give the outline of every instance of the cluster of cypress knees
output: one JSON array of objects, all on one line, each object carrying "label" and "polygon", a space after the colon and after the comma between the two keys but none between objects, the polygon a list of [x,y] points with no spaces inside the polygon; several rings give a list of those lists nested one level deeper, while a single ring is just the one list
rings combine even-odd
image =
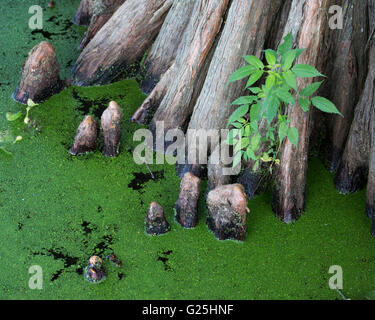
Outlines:
[{"label": "cluster of cypress knees", "polygon": [[[247,234],[246,216],[249,211],[244,187],[240,184],[227,184],[223,183],[217,183],[217,187],[210,191],[207,196],[208,217],[207,224],[219,240],[231,239],[243,241]],[[62,81],[59,76],[59,65],[57,61],[55,50],[50,43],[43,41],[31,50],[22,70],[20,83],[12,97],[17,101],[26,105],[28,98],[40,103],[69,84],[69,81]],[[185,228],[194,228],[198,223],[198,203],[201,192],[200,188],[201,180],[191,172],[187,172],[182,178],[179,195],[175,208],[177,222]],[[103,138],[103,154],[108,157],[115,157],[119,155],[123,116],[122,109],[115,101],[111,101],[101,117],[101,124],[100,128]],[[70,154],[77,155],[97,150],[98,126],[96,120],[88,114],[78,127],[74,142],[70,150]],[[152,235],[159,235],[170,231],[170,226],[165,217],[164,210],[160,204],[152,202],[146,215],[146,233]]]}]

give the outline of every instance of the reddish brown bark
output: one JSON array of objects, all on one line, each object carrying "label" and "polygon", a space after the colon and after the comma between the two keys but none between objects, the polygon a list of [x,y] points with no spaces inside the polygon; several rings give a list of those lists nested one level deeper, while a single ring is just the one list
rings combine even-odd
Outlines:
[{"label": "reddish brown bark", "polygon": [[26,105],[29,98],[35,102],[40,102],[57,93],[63,88],[63,82],[60,80],[59,73],[60,68],[58,63],[54,47],[49,42],[42,42],[35,46],[29,53],[28,57],[25,62],[22,69],[20,82],[16,90],[13,95],[13,98],[18,102]]},{"label": "reddish brown bark", "polygon": [[194,228],[198,223],[198,202],[200,195],[200,178],[190,173],[186,173],[181,181],[179,197],[176,203],[176,219],[179,224],[185,228]]},{"label": "reddish brown bark", "polygon": [[119,155],[120,147],[120,143],[122,131],[122,126],[121,126],[123,115],[121,107],[115,102],[111,101],[108,108],[103,112],[101,119],[101,130],[103,134],[103,148],[102,153],[107,157],[115,157]]},{"label": "reddish brown bark", "polygon": [[[283,222],[289,223],[297,219],[303,212],[305,208],[305,198],[306,178],[308,154],[310,129],[311,125],[310,112],[305,113],[299,106],[292,108],[288,108],[288,116],[290,120],[290,126],[298,129],[299,133],[299,140],[298,147],[294,147],[287,138],[281,148],[279,157],[281,161],[281,165],[278,169],[273,196],[273,209]],[[327,30],[329,30],[326,12],[333,1],[327,0],[295,0],[292,4],[288,21],[285,30],[286,34],[292,29],[297,47],[302,48],[306,48],[306,50],[298,59],[297,63],[304,63],[320,68],[325,57],[327,48],[324,44]],[[298,87],[303,88],[312,83],[314,79],[308,78],[298,78]]]},{"label": "reddish brown bark", "polygon": [[97,147],[97,124],[95,120],[92,116],[86,116],[79,126],[75,137],[73,145],[70,150],[70,155],[76,155],[83,154],[88,152],[95,151]]},{"label": "reddish brown bark", "polygon": [[164,22],[159,34],[154,43],[149,53],[145,62],[146,70],[146,75],[141,85],[143,92],[150,93],[162,76],[169,68],[175,60],[180,45],[183,40],[183,36],[191,17],[192,11],[197,0],[183,1],[175,0]]},{"label": "reddish brown bark", "polygon": [[367,10],[367,1],[360,1],[350,0],[344,7],[344,24],[342,30],[338,30],[332,35],[336,37],[333,52],[333,56],[328,59],[333,62],[333,69],[329,77],[328,83],[331,87],[329,95],[344,117],[329,116],[328,143],[328,152],[329,170],[334,173],[337,169],[343,152],[353,118],[354,114],[354,110],[357,103],[366,78],[367,62],[367,55],[366,50],[363,50],[363,44],[368,40],[367,21],[362,17]]},{"label": "reddish brown bark", "polygon": [[78,9],[77,10],[73,19],[72,22],[77,25],[88,26],[90,23],[92,17],[94,4],[96,0],[81,0],[81,2]]},{"label": "reddish brown bark", "polygon": [[109,83],[126,70],[132,64],[141,59],[145,52],[157,35],[161,27],[167,12],[171,4],[170,0],[127,0],[113,15],[89,43],[82,52],[72,70],[73,83],[77,85],[93,85]]},{"label": "reddish brown bark", "polygon": [[[373,116],[375,99],[374,94],[375,87],[374,83],[375,79],[375,56],[370,54],[370,67],[364,89],[359,102],[355,110],[355,115],[343,155],[335,180],[336,187],[341,193],[345,194],[357,191],[365,186],[368,172],[371,146],[371,129],[372,123],[375,119]],[[371,46],[370,50],[375,50],[375,46]]]},{"label": "reddish brown bark", "polygon": [[96,34],[112,16],[114,13],[126,0],[102,0],[100,1],[96,1],[95,5],[92,11],[92,15],[88,29],[85,34],[79,46],[79,49],[82,50],[91,40]]},{"label": "reddish brown bark", "polygon": [[209,215],[207,222],[210,229],[219,240],[234,239],[232,240],[244,241],[247,235],[247,227],[246,220],[247,214],[250,210],[248,209],[246,196],[242,185],[238,184],[231,185],[220,186],[215,189],[210,191],[207,197],[207,204]]},{"label": "reddish brown bark", "polygon": [[[154,132],[156,132],[156,124],[159,120],[164,122],[165,131],[176,128],[183,127],[191,114],[205,77],[211,56],[211,49],[214,44],[216,35],[220,32],[220,28],[223,20],[222,18],[226,11],[229,0],[210,0],[206,1],[198,1],[195,5],[187,30],[187,34],[179,49],[179,52],[174,63],[164,75],[149,97],[139,109],[143,112],[138,111],[135,115],[141,115],[145,118],[144,114],[149,110],[151,98],[157,96],[161,100],[160,104],[152,120],[150,128]],[[138,120],[134,115],[133,120]]]}]

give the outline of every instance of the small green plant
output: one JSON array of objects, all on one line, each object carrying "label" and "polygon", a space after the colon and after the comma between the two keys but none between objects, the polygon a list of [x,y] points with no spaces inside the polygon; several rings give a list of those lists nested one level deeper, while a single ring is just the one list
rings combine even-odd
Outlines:
[{"label": "small green plant", "polygon": [[[24,138],[20,135],[14,138],[14,134],[13,136],[9,131],[2,131],[4,132],[0,132],[0,151],[5,154],[8,155],[12,155],[12,153],[8,150],[8,146],[15,144],[23,139]],[[38,105],[39,104],[34,103],[31,99],[28,99],[27,104],[26,110],[26,114],[23,122],[29,126],[30,127],[36,126],[35,125],[35,121],[31,121],[30,117],[29,119],[29,114],[32,108]],[[22,116],[25,114],[21,111],[15,113],[6,112],[6,118],[9,122],[13,122],[17,120]]]},{"label": "small green plant", "polygon": [[[33,99],[28,99],[27,104],[26,111],[26,115],[24,119],[24,123],[27,124],[31,123],[30,122],[29,113],[33,107],[37,106],[38,104],[35,103],[31,100]],[[7,120],[11,122],[14,121],[15,121],[20,118],[23,114],[22,111],[18,111],[20,112],[14,113],[7,112],[6,115]]]},{"label": "small green plant", "polygon": [[[271,170],[274,163],[279,164],[281,160],[277,159],[281,144],[287,137],[294,146],[298,146],[299,134],[297,128],[291,127],[286,111],[288,107],[300,107],[306,113],[310,108],[311,104],[323,112],[341,114],[333,103],[326,98],[318,96],[313,97],[324,81],[314,83],[299,91],[297,85],[297,77],[308,78],[323,76],[315,67],[304,64],[293,65],[296,59],[303,53],[304,49],[293,49],[293,37],[290,32],[283,40],[277,51],[269,49],[265,50],[266,66],[257,56],[244,56],[247,65],[236,71],[230,78],[228,84],[248,77],[246,88],[251,94],[237,99],[232,103],[239,106],[230,117],[227,126],[232,128],[229,133],[227,140],[228,144],[234,146],[234,157],[233,166],[239,164],[243,157],[244,161],[254,160],[254,171],[258,170],[261,161],[271,163]],[[252,87],[262,78],[265,74],[265,83],[259,87]]]}]

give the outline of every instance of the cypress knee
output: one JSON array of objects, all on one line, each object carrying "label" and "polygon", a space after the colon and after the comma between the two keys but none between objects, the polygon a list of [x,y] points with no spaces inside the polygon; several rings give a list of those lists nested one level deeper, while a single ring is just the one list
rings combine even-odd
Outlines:
[{"label": "cypress knee", "polygon": [[22,69],[21,78],[19,85],[13,95],[14,100],[26,105],[29,98],[35,102],[40,102],[57,93],[63,88],[63,83],[59,77],[59,65],[57,61],[56,53],[54,47],[49,43],[44,41],[37,45],[30,51],[27,59]]},{"label": "cypress knee", "polygon": [[191,173],[189,172],[184,175],[184,176],[181,182],[180,187],[180,192],[179,197],[176,203],[176,219],[179,224],[185,228],[193,228],[197,226],[198,220],[198,202],[200,194],[200,179]]},{"label": "cypress knee", "polygon": [[220,240],[232,239],[233,240],[244,241],[247,235],[246,215],[249,210],[247,206],[247,201],[243,186],[239,184],[234,184],[232,185],[227,185],[221,186],[209,192],[207,199],[207,204],[209,212],[209,218],[207,219],[207,223],[210,229],[215,235]]},{"label": "cypress knee", "polygon": [[121,127],[122,118],[123,116],[121,108],[115,101],[111,101],[108,108],[103,112],[101,119],[101,131],[102,129],[104,143],[103,148],[103,154],[107,157],[114,157],[118,156],[120,147],[121,133],[122,130]]},{"label": "cypress knee", "polygon": [[170,230],[170,226],[166,219],[165,219],[163,207],[159,204],[155,202],[152,202],[146,216],[146,233],[150,235],[158,235],[163,234],[169,231]]},{"label": "cypress knee", "polygon": [[96,150],[97,146],[97,124],[95,120],[92,116],[86,116],[79,126],[77,132],[73,145],[70,150],[70,155],[77,155]]}]

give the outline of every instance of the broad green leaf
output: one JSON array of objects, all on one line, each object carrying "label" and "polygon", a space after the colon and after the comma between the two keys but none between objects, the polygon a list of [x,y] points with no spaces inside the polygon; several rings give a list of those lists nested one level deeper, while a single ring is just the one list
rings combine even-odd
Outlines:
[{"label": "broad green leaf", "polygon": [[302,90],[301,89],[300,95],[305,97],[309,97],[315,93],[320,87],[323,82],[322,80],[321,82],[317,82],[313,83]]},{"label": "broad green leaf", "polygon": [[257,158],[254,152],[251,148],[252,147],[248,147],[246,151],[247,154],[249,158],[253,160],[257,160]]},{"label": "broad green leaf", "polygon": [[258,132],[258,122],[256,121],[251,121],[250,125],[253,132]]},{"label": "broad green leaf", "polygon": [[266,80],[265,85],[268,90],[272,88],[275,85],[276,81],[276,76],[272,74],[268,76]]},{"label": "broad green leaf", "polygon": [[287,104],[289,104],[296,105],[295,100],[292,94],[286,89],[280,88],[276,90],[276,93],[279,99],[283,102]]},{"label": "broad green leaf", "polygon": [[292,127],[291,126],[288,130],[288,138],[291,143],[296,147],[298,146],[299,134],[297,129]]},{"label": "broad green leaf", "polygon": [[248,81],[246,87],[247,88],[251,86],[259,80],[262,76],[264,72],[263,70],[258,70],[256,71],[250,76]]},{"label": "broad green leaf", "polygon": [[235,100],[232,104],[233,105],[238,105],[251,104],[258,99],[257,96],[244,96]]},{"label": "broad green leaf", "polygon": [[258,150],[260,145],[261,140],[261,136],[260,133],[258,133],[254,135],[251,139],[250,145],[253,151],[254,150]]},{"label": "broad green leaf", "polygon": [[274,50],[268,49],[269,50],[265,50],[265,54],[266,60],[269,65],[274,66],[276,64],[277,60],[277,54]]},{"label": "broad green leaf", "polygon": [[240,129],[244,126],[240,123],[238,122],[233,122],[231,125],[236,128],[239,129]]},{"label": "broad green leaf", "polygon": [[282,67],[283,71],[288,71],[291,67],[296,57],[297,52],[293,50],[286,52],[282,60]]},{"label": "broad green leaf", "polygon": [[15,121],[16,120],[22,116],[22,112],[20,111],[21,112],[13,113],[7,112],[6,115],[6,119],[11,122],[11,121]]},{"label": "broad green leaf", "polygon": [[291,32],[285,37],[284,38],[282,43],[278,48],[278,52],[280,55],[284,55],[284,54],[292,49],[293,43],[293,36]]},{"label": "broad green leaf", "polygon": [[248,125],[245,127],[244,134],[246,136],[250,136],[251,134],[251,127],[252,126]]},{"label": "broad green leaf", "polygon": [[251,87],[249,88],[248,88],[251,92],[255,94],[258,94],[263,91],[258,87]]},{"label": "broad green leaf", "polygon": [[262,61],[257,57],[253,55],[247,55],[249,56],[245,56],[244,58],[249,64],[258,69],[262,70],[264,69],[264,65]]},{"label": "broad green leaf", "polygon": [[320,76],[324,76],[314,67],[306,64],[296,64],[292,69],[292,70],[297,77],[303,77],[308,78]]},{"label": "broad green leaf", "polygon": [[311,103],[309,99],[301,98],[299,100],[299,104],[303,111],[306,112],[309,110]]},{"label": "broad green leaf", "polygon": [[233,145],[234,143],[234,141],[239,132],[239,130],[235,129],[233,129],[229,131],[227,138],[227,144],[229,145]]},{"label": "broad green leaf", "polygon": [[244,136],[241,140],[241,149],[243,149],[248,146],[250,142],[249,138],[245,137]]},{"label": "broad green leaf", "polygon": [[227,84],[233,82],[240,80],[249,76],[254,72],[254,68],[251,66],[247,65],[247,66],[242,67],[232,74],[229,80],[228,80]]},{"label": "broad green leaf", "polygon": [[296,91],[297,91],[297,82],[295,74],[290,70],[286,72],[281,73],[288,86],[292,88]]},{"label": "broad green leaf", "polygon": [[244,105],[240,107],[239,107],[235,110],[231,116],[228,121],[228,126],[233,123],[237,121],[245,115],[246,115],[249,110],[249,105]]},{"label": "broad green leaf", "polygon": [[279,109],[280,103],[280,102],[277,97],[273,94],[270,94],[265,98],[264,103],[267,110],[266,115],[266,117],[269,125],[277,114]]},{"label": "broad green leaf", "polygon": [[287,135],[288,135],[288,131],[289,127],[287,123],[286,122],[282,122],[279,126],[279,130],[278,134],[280,143],[282,143],[282,142]]},{"label": "broad green leaf", "polygon": [[332,102],[325,98],[323,97],[317,96],[313,98],[312,99],[312,103],[315,107],[324,112],[329,113],[338,114],[342,116],[343,116],[341,113]]},{"label": "broad green leaf", "polygon": [[256,121],[260,120],[260,109],[261,105],[258,103],[253,105],[252,106],[250,110],[250,120],[252,121]]}]

